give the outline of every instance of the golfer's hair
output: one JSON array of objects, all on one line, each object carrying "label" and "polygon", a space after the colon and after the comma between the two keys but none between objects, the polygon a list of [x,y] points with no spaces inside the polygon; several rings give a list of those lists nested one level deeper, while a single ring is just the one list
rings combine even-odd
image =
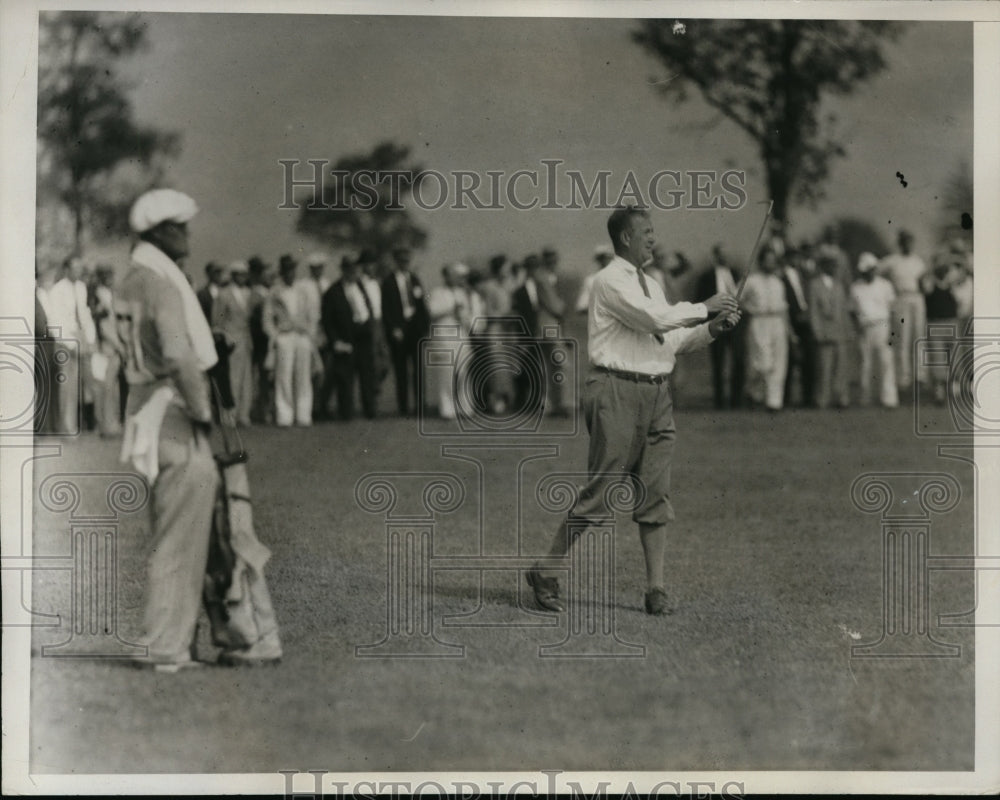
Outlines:
[{"label": "golfer's hair", "polygon": [[620,243],[619,241],[621,233],[629,229],[632,218],[638,216],[649,217],[647,209],[641,206],[625,206],[616,208],[609,217],[607,223],[607,229],[613,245],[617,252]]}]

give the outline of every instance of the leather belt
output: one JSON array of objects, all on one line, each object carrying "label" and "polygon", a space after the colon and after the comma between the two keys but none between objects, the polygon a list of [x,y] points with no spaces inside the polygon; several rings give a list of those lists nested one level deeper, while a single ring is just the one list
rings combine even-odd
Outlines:
[{"label": "leather belt", "polygon": [[669,380],[670,373],[653,374],[641,373],[607,368],[602,366],[593,367],[596,371],[606,373],[615,377],[637,383],[643,383],[657,385],[661,384]]}]

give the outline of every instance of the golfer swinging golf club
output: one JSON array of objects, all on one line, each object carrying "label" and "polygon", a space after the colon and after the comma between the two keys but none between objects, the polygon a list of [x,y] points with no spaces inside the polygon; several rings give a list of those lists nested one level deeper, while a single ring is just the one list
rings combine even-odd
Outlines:
[{"label": "golfer swinging golf club", "polygon": [[[588,481],[578,500],[556,532],[548,556],[565,559],[579,533],[598,520],[614,516],[605,503],[606,488],[627,475],[637,484],[633,518],[638,524],[646,565],[645,611],[651,615],[666,615],[671,611],[665,589],[664,564],[667,522],[675,519],[670,497],[670,471],[676,433],[668,378],[674,367],[677,354],[708,345],[713,339],[735,327],[741,316],[735,297],[719,293],[702,303],[668,304],[657,282],[648,279],[642,267],[651,260],[654,241],[653,225],[646,210],[636,207],[617,208],[608,219],[607,228],[616,255],[594,278],[588,314],[588,349],[592,372],[584,384],[583,409],[589,434]],[[545,569],[538,561],[526,576],[540,607],[557,613],[565,609],[556,569]]]}]

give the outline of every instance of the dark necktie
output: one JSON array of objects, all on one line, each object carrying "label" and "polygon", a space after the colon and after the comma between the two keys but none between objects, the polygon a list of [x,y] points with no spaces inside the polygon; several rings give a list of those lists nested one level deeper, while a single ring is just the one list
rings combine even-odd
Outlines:
[{"label": "dark necktie", "polygon": [[[651,298],[646,278],[644,271],[641,267],[637,267],[637,274],[639,282],[645,297]],[[660,344],[664,344],[664,338],[662,334],[658,333],[653,334],[655,340]]]},{"label": "dark necktie", "polygon": [[365,323],[374,321],[374,315],[372,303],[362,281],[358,279],[357,284],[358,288],[362,296],[369,315],[368,319]]}]

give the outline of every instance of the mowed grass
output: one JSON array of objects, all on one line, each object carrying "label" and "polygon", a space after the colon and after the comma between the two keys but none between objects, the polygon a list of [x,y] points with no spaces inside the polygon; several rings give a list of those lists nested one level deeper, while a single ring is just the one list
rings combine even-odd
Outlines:
[{"label": "mowed grass", "polygon": [[[445,440],[417,436],[416,422],[392,418],[289,430],[253,429],[245,434],[258,535],[274,551],[267,575],[282,628],[285,658],[279,667],[254,670],[209,669],[169,676],[142,672],[116,661],[42,658],[40,646],[67,638],[70,601],[69,572],[36,572],[33,600],[36,610],[63,614],[64,628],[36,630],[32,666],[32,772],[274,772],[278,770],[762,770],[962,770],[974,767],[974,639],[971,629],[937,627],[936,614],[970,610],[975,603],[971,573],[931,573],[932,636],[961,646],[961,657],[930,659],[851,659],[850,646],[879,639],[882,610],[880,521],[855,509],[848,492],[856,476],[869,471],[940,471],[954,474],[964,489],[959,508],[932,521],[932,554],[967,554],[973,552],[974,483],[970,465],[936,456],[937,441],[915,438],[909,410],[787,411],[779,415],[706,411],[700,361],[692,362],[681,390],[673,490],[677,521],[670,527],[667,589],[676,609],[670,618],[651,618],[641,611],[645,572],[636,529],[627,516],[619,516],[616,535],[614,616],[618,639],[645,647],[644,658],[541,659],[538,648],[566,637],[566,619],[554,627],[450,627],[442,618],[477,610],[493,622],[526,620],[517,603],[531,605],[520,574],[484,573],[464,569],[436,575],[433,614],[436,638],[465,647],[462,659],[358,659],[355,647],[380,641],[386,633],[386,531],[383,517],[360,509],[354,495],[357,479],[371,472],[446,472],[465,484],[465,503],[436,521],[434,553],[465,556],[479,552],[481,507],[487,553],[544,553],[559,517],[538,507],[534,486],[546,473],[584,471],[587,438],[538,437],[482,451],[484,498],[475,464],[441,454]],[[121,517],[118,582],[119,631],[124,639],[134,638],[141,610],[142,566],[148,519],[143,511]],[[36,481],[53,472],[115,471],[118,444],[87,437],[65,442],[61,457],[36,461]],[[69,519],[35,503],[35,554],[57,554],[68,550]],[[399,478],[401,509],[417,504],[419,480]],[[518,481],[517,467],[539,444],[558,445],[558,454],[526,463]],[[200,654],[215,654],[202,627]]]}]

